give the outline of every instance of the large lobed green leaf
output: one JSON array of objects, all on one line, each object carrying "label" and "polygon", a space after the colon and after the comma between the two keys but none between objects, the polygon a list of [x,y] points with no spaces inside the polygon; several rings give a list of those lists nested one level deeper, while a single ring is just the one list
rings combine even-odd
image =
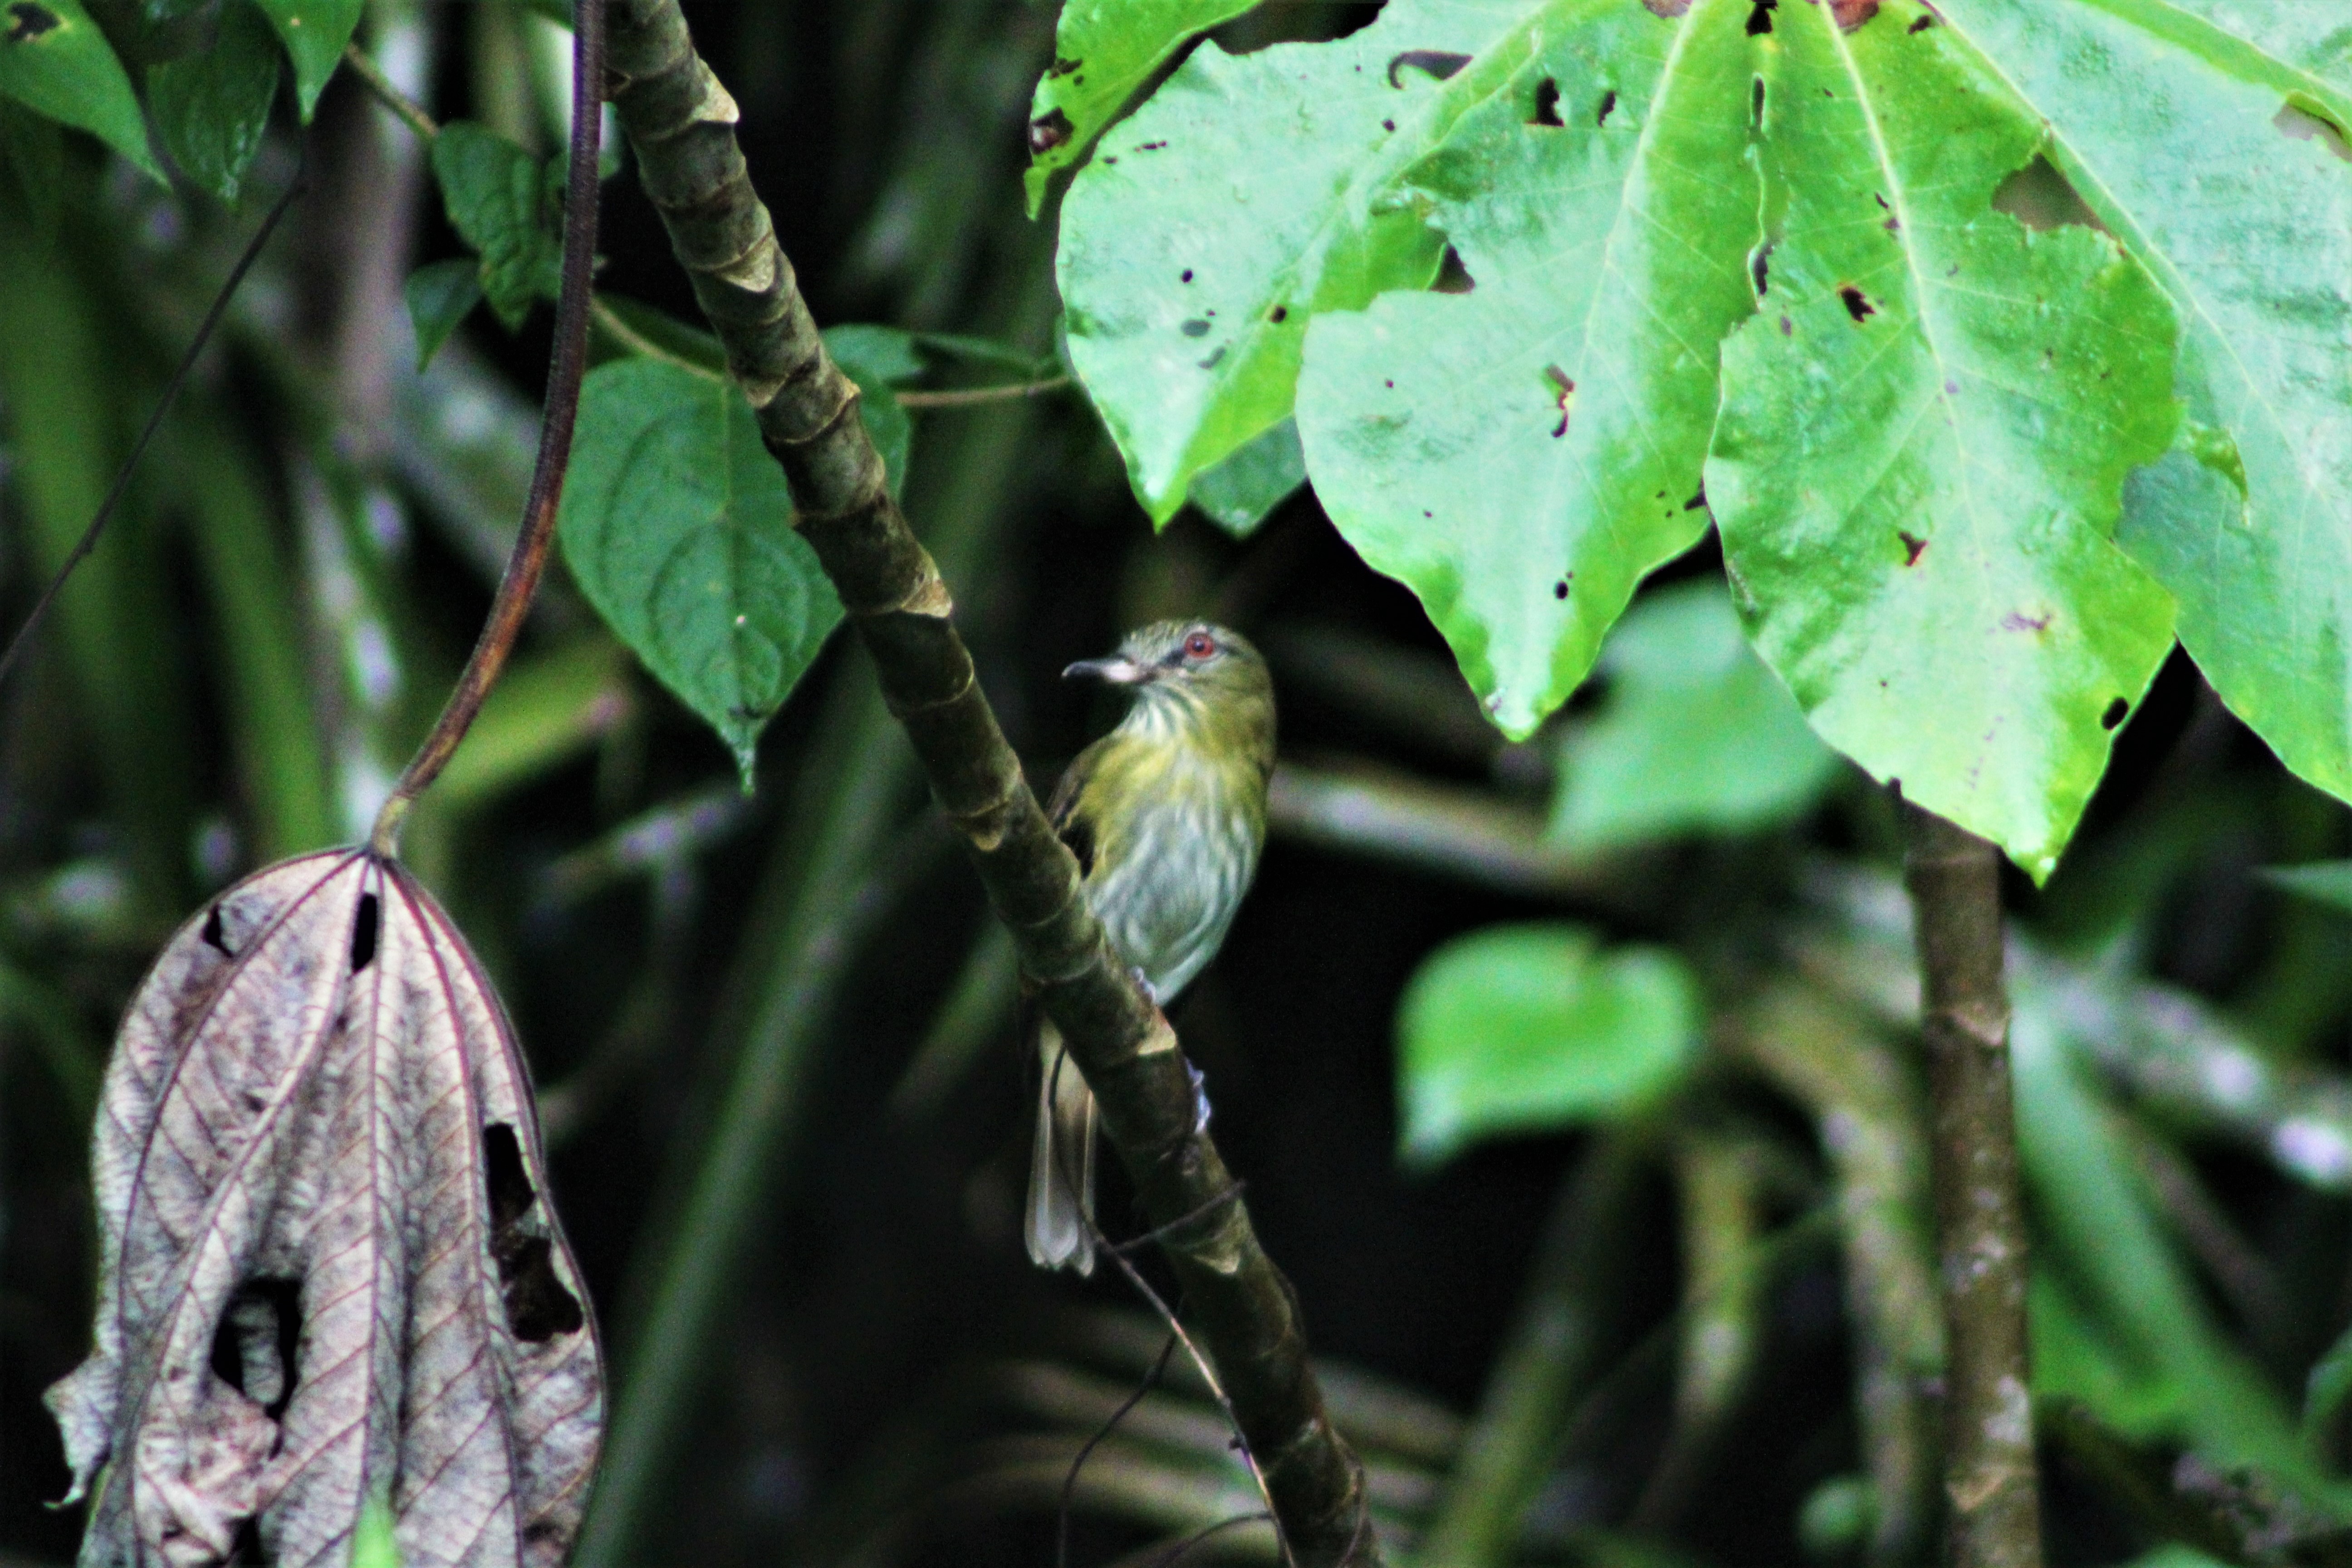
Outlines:
[{"label": "large lobed green leaf", "polygon": [[1697,540],[1708,520],[1696,492],[1716,405],[1718,342],[1754,305],[1745,261],[1757,238],[1757,185],[1745,156],[1749,127],[1748,0],[1700,0],[1678,24],[1632,0],[1531,5],[1495,62],[1499,79],[1399,185],[1450,238],[1475,285],[1468,293],[1388,293],[1361,313],[1320,314],[1309,331],[1297,412],[1310,471],[1335,524],[1371,565],[1412,587],[1498,726],[1522,738],[1575,689],[1643,574]]},{"label": "large lobed green leaf", "polygon": [[1952,29],[1984,50],[2051,130],[2051,156],[2098,217],[2149,265],[2179,307],[2184,335],[2180,378],[2196,438],[2135,484],[2120,542],[2178,598],[2180,637],[2221,697],[2301,775],[2340,797],[2352,798],[2352,16],[2336,0],[1958,0],[1942,9]]},{"label": "large lobed green leaf", "polygon": [[1077,161],[1129,96],[1192,36],[1252,8],[1257,0],[1066,0],[1056,23],[1055,58],[1034,90],[1030,121],[1031,165],[1024,177],[1031,216],[1037,214],[1055,172]]},{"label": "large lobed green leaf", "polygon": [[1066,306],[1068,353],[1124,455],[1138,498],[1162,524],[1181,507],[1192,480],[1289,414],[1309,317],[1317,310],[1360,308],[1383,289],[1421,287],[1434,277],[1443,248],[1395,178],[1443,139],[1454,116],[1510,72],[1506,58],[1437,79],[1463,58],[1496,43],[1526,7],[1523,0],[1395,0],[1372,25],[1340,41],[1276,46],[1240,58],[1205,42],[1134,115],[1104,136],[1065,201],[1056,269]]},{"label": "large lobed green leaf", "polygon": [[144,125],[135,93],[120,60],[79,0],[0,0],[0,93],[60,122],[90,132],[145,172],[159,178],[162,174],[149,152]]},{"label": "large lobed green leaf", "polygon": [[2035,156],[2043,128],[1973,48],[1918,5],[1894,3],[1849,34],[1821,5],[1787,5],[1760,49],[1765,163],[1776,215],[1759,312],[1725,347],[1724,402],[1706,478],[1732,576],[1758,645],[1829,741],[1912,800],[1998,842],[2036,879],[2047,877],[2104,768],[2113,731],[2144,690],[2172,644],[2169,598],[2111,541],[2127,471],[2163,454],[2174,436],[2173,318],[2159,290],[2106,237],[2077,226],[2034,234],[1990,205],[2000,183]]}]

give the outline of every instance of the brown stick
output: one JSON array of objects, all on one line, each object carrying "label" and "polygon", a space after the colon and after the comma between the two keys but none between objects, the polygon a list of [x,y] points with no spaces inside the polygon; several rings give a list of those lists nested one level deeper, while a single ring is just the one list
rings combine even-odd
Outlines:
[{"label": "brown stick", "polygon": [[1945,1470],[1949,1518],[1946,1562],[1953,1568],[2038,1568],[2042,1562],[2039,1500],[2028,1371],[2026,1309],[2027,1256],[2011,1100],[1998,849],[1931,812],[1906,805],[1906,883],[1913,900],[1932,1106],[1932,1170],[1946,1335]]},{"label": "brown stick", "polygon": [[1360,1466],[1332,1427],[1312,1371],[1291,1287],[1260,1246],[1215,1146],[1196,1124],[1195,1089],[1173,1033],[1115,956],[1080,892],[1076,864],[1050,829],[989,707],[953,623],[949,590],[888,494],[882,462],[860,425],[857,391],[827,357],[765,208],[751,187],[734,134],[735,105],[695,51],[677,0],[616,0],[611,24],[612,101],[635,152],[639,174],[790,486],[798,520],[874,660],[887,702],[904,724],[942,810],[964,837],[995,910],[1014,936],[1023,968],[1099,1101],[1105,1130],[1129,1168],[1186,1296],[1189,1321],[1213,1358],[1300,1563],[1378,1563]]},{"label": "brown stick", "polygon": [[[561,284],[541,441],[520,530],[477,644],[437,721],[380,810],[369,840],[372,852],[388,858],[396,854],[399,830],[415,797],[434,781],[462,742],[512,650],[544,569],[562,495],[584,373],[599,197],[599,152],[604,67],[604,0],[574,0],[573,110],[570,133]],[[403,101],[377,72],[362,71],[362,79],[391,102]],[[410,123],[430,135],[432,122],[419,112]]]}]

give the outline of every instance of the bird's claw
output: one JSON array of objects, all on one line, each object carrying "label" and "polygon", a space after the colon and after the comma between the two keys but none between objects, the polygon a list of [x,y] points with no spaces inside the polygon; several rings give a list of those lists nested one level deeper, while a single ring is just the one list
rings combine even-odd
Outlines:
[{"label": "bird's claw", "polygon": [[1205,1093],[1205,1074],[1188,1061],[1186,1065],[1195,1102],[1195,1134],[1205,1134],[1210,1125],[1212,1110],[1209,1100]]}]

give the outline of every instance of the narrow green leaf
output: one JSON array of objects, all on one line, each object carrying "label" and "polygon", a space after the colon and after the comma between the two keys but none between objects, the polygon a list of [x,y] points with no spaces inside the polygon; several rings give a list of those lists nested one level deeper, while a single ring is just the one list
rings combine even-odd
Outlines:
[{"label": "narrow green leaf", "polygon": [[1823,5],[1784,6],[1764,58],[1764,160],[1776,209],[1759,310],[1725,348],[1723,406],[1706,483],[1751,634],[1825,739],[1912,800],[1996,841],[2037,880],[2047,878],[2104,769],[2111,738],[2171,647],[2169,598],[2112,540],[2125,474],[2172,444],[2174,319],[2160,291],[2106,237],[2078,226],[2033,234],[1990,205],[1998,186],[2037,154],[2045,128],[1966,41],[1916,4],[1892,0],[1849,35]]},{"label": "narrow green leaf", "polygon": [[1555,1130],[1622,1113],[1656,1100],[1682,1079],[1697,1053],[1701,1013],[1698,985],[1681,959],[1667,950],[1629,946],[1602,951],[1597,932],[1569,923],[1491,927],[1449,942],[1425,961],[1408,984],[1399,1016],[1402,1155],[1411,1163],[1433,1165],[1482,1138],[1503,1132]]},{"label": "narrow green leaf", "polygon": [[250,0],[223,0],[216,40],[211,47],[150,67],[147,73],[150,106],[165,148],[190,178],[228,205],[236,205],[246,174],[266,132],[279,76],[279,48],[266,18]]},{"label": "narrow green leaf", "polygon": [[450,221],[462,238],[478,253],[480,287],[494,312],[510,331],[520,326],[536,300],[554,298],[560,284],[561,242],[549,219],[542,166],[516,144],[470,121],[445,124],[432,144],[431,159]]},{"label": "narrow green leaf", "polygon": [[362,14],[363,0],[257,0],[257,4],[275,27],[294,67],[297,100],[303,122],[310,123],[319,95],[334,72]]},{"label": "narrow green leaf", "polygon": [[454,258],[428,264],[413,271],[404,282],[404,297],[417,344],[417,372],[421,373],[482,298],[479,262],[466,258]]},{"label": "narrow green leaf", "polygon": [[1561,747],[1560,784],[1550,831],[1572,844],[1586,846],[1629,842],[1689,831],[1738,832],[1782,821],[1811,806],[1835,775],[1838,760],[1811,732],[1791,696],[1749,648],[1721,583],[1710,580],[1676,584],[1639,598],[1604,644],[1599,667],[1610,682],[1599,716],[1571,724]]},{"label": "narrow green leaf", "polygon": [[137,167],[160,180],[163,174],[149,152],[144,122],[129,75],[79,0],[0,0],[0,92],[62,123],[93,132]]},{"label": "narrow green leaf", "polygon": [[[2326,1488],[2303,1454],[2288,1414],[2261,1373],[2223,1334],[2161,1229],[2135,1168],[2063,1034],[2064,1017],[2030,981],[2017,987],[2012,1044],[2018,1140],[2024,1173],[2037,1203],[2038,1246],[2075,1286],[2096,1330],[2150,1384],[2133,1397],[2149,1402],[2128,1430],[2189,1441],[2226,1465],[2252,1465],[2315,1496]],[[2155,1399],[2168,1384],[2178,1400]]]},{"label": "narrow green leaf", "polygon": [[2263,868],[2259,873],[2263,879],[2291,893],[2340,910],[2352,911],[2352,859],[2284,867]]},{"label": "narrow green leaf", "polygon": [[1054,173],[1082,157],[1096,135],[1146,79],[1192,37],[1252,8],[1257,0],[1066,0],[1056,26],[1055,58],[1034,93],[1029,129],[1032,163],[1024,177],[1029,216],[1036,216]]},{"label": "narrow green leaf", "polygon": [[751,413],[734,384],[663,362],[634,358],[600,366],[586,378],[559,527],[567,563],[584,594],[652,673],[711,725],[735,753],[748,785],[757,735],[817,653],[843,612],[812,551],[793,527],[782,471],[764,449]]},{"label": "narrow green leaf", "polygon": [[2178,597],[2180,637],[2219,694],[2297,773],[2342,798],[2352,799],[2352,684],[2345,679],[2345,649],[2352,645],[2352,89],[2344,9],[2336,0],[1962,0],[1943,12],[1953,29],[1979,42],[2053,131],[2051,155],[2101,220],[2147,262],[2179,306],[2185,334],[2180,379],[2191,419],[2230,433],[2242,466],[2242,498],[2214,474],[2168,459],[2183,483],[2137,488],[2119,540]]},{"label": "narrow green leaf", "polygon": [[1507,81],[1525,44],[1514,26],[1536,3],[1498,6],[1468,0],[1394,0],[1369,27],[1336,42],[1281,45],[1235,58],[1213,42],[1202,45],[1142,108],[1108,133],[1073,183],[1063,214],[1057,264],[1070,355],[1125,459],[1139,500],[1162,525],[1183,505],[1192,479],[1289,415],[1309,316],[1315,310],[1360,309],[1383,289],[1421,287],[1434,276],[1443,249],[1412,197],[1393,189],[1399,174],[1442,140],[1456,115]]},{"label": "narrow green leaf", "polygon": [[350,1568],[403,1568],[403,1560],[396,1542],[394,1519],[387,1500],[382,1494],[372,1494],[363,1507],[353,1541]]},{"label": "narrow green leaf", "polygon": [[1306,483],[1305,455],[1295,419],[1286,419],[1231,454],[1220,464],[1195,476],[1190,496],[1192,503],[1227,532],[1238,538],[1252,534],[1275,508]]},{"label": "narrow green leaf", "polygon": [[1500,728],[1521,739],[1574,690],[1643,574],[1696,541],[1707,521],[1696,497],[1717,395],[1717,343],[1754,306],[1746,259],[1757,238],[1758,186],[1747,161],[1751,78],[1742,0],[1702,0],[1679,22],[1664,22],[1636,0],[1542,7],[1511,37],[1528,56],[1406,180],[1468,268],[1470,293],[1390,293],[1360,315],[1320,314],[1309,331],[1297,412],[1310,472],[1333,522],[1370,564],[1414,590]]},{"label": "narrow green leaf", "polygon": [[495,688],[437,784],[433,797],[439,809],[460,814],[537,781],[582,752],[607,732],[625,715],[631,704],[621,649],[601,636],[582,637],[558,649],[515,663]]}]

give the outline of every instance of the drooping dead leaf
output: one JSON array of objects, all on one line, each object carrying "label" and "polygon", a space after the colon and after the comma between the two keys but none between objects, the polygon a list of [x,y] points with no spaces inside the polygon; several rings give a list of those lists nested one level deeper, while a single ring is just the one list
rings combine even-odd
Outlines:
[{"label": "drooping dead leaf", "polygon": [[550,1210],[527,1077],[496,995],[446,913],[398,867],[357,850],[287,861],[237,884],[173,937],[132,1002],[108,1071],[92,1152],[104,1268],[93,1355],[47,1395],[64,1434],[78,1498],[105,1466],[81,1563],[189,1567],[257,1556],[285,1568],[345,1563],[369,1498],[388,1497],[404,1563],[557,1568],[576,1532],[601,1435],[603,1374],[578,1274]]}]

